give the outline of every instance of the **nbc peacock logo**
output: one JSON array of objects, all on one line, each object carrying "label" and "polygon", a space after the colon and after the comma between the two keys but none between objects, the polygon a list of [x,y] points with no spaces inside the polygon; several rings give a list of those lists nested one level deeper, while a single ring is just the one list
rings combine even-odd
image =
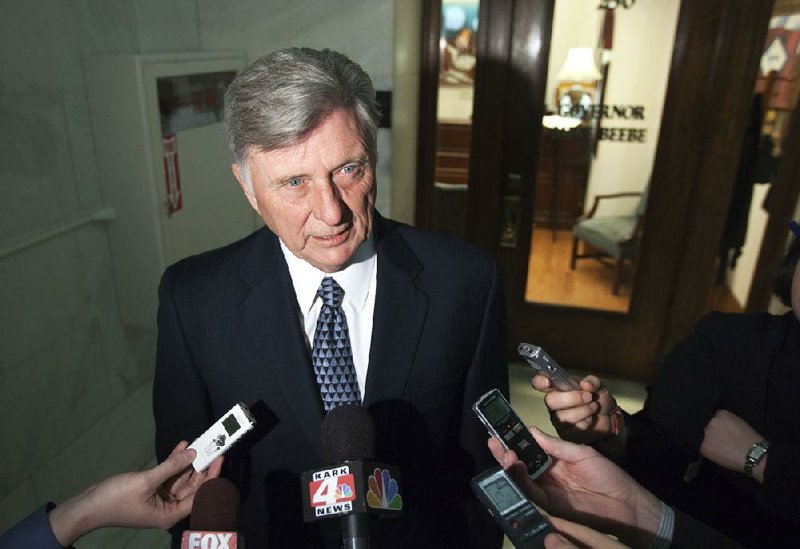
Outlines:
[{"label": "nbc peacock logo", "polygon": [[397,481],[391,477],[390,473],[387,469],[383,469],[376,467],[372,475],[369,475],[368,480],[369,488],[367,494],[367,502],[369,507],[377,509],[397,510],[401,510],[403,505],[402,497],[399,493],[399,487]]},{"label": "nbc peacock logo", "polygon": [[337,486],[334,496],[335,500],[349,500],[354,499],[353,494],[353,490],[347,483],[342,483]]}]

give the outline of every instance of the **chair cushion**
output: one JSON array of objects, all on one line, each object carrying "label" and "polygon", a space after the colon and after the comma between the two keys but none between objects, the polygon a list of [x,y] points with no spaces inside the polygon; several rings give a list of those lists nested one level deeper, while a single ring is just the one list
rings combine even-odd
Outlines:
[{"label": "chair cushion", "polygon": [[630,245],[621,249],[618,241],[627,240],[630,236],[635,226],[636,216],[603,216],[595,217],[579,221],[573,228],[573,233],[575,237],[586,242],[594,247],[617,259],[633,257],[635,250],[635,245]]}]

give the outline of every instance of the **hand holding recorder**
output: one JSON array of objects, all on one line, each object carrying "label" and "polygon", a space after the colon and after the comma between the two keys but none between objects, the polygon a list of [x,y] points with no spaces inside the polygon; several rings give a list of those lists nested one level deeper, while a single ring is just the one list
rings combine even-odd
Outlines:
[{"label": "hand holding recorder", "polygon": [[621,469],[589,446],[578,445],[551,437],[536,428],[531,428],[530,432],[539,445],[553,458],[552,466],[535,481],[529,478],[523,465],[512,451],[507,451],[493,438],[487,442],[494,457],[508,472],[528,497],[551,514],[574,521],[616,536],[625,543],[634,547],[645,547],[649,545],[659,527],[663,510],[662,503]]},{"label": "hand holding recorder", "polygon": [[529,476],[536,479],[551,463],[550,457],[536,442],[525,425],[499,390],[493,389],[483,395],[473,404],[472,409],[484,425],[491,436],[507,451],[513,451],[515,456],[525,464]]},{"label": "hand holding recorder", "polygon": [[619,433],[623,426],[622,414],[610,390],[594,375],[587,376],[578,383],[551,357],[540,347],[522,342],[517,349],[519,353],[537,373],[532,379],[533,388],[546,394],[545,403],[550,412],[551,422],[561,437],[572,442],[592,444],[606,440]]},{"label": "hand holding recorder", "polygon": [[50,525],[57,540],[64,546],[69,546],[80,537],[95,529],[106,526],[116,526],[146,528],[168,528],[189,514],[198,488],[207,480],[217,477],[220,473],[223,460],[217,459],[202,473],[195,472],[190,465],[196,453],[187,447],[189,443],[182,441],[177,445],[167,460],[151,469],[139,472],[129,472],[113,476],[98,483],[53,509],[49,514]]}]

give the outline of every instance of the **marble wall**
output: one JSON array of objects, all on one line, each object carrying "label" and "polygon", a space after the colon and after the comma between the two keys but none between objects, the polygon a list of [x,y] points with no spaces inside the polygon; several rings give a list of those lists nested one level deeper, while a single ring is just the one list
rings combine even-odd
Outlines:
[{"label": "marble wall", "polygon": [[[107,228],[114,206],[103,199],[83,73],[83,56],[95,53],[151,53],[175,51],[244,50],[250,60],[272,49],[290,45],[329,47],[348,53],[372,75],[377,89],[392,89],[392,0],[245,0],[234,3],[217,0],[54,0],[42,1],[6,0],[0,1],[0,183],[0,416],[4,421],[6,443],[0,468],[0,532],[45,501],[62,500],[94,481],[116,472],[147,467],[153,460],[150,398],[155,331],[129,328],[120,322]],[[166,547],[167,539],[162,532],[109,529],[85,537],[80,547]],[[378,208],[390,215],[390,131],[381,129]]]}]

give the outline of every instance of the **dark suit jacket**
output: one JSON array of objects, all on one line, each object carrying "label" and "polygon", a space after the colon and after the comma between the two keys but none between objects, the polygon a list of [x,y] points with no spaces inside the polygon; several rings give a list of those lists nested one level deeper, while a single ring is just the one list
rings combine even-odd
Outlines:
[{"label": "dark suit jacket", "polygon": [[[494,464],[486,445],[487,434],[469,408],[480,395],[494,387],[508,393],[507,365],[504,359],[505,315],[503,290],[495,261],[488,254],[462,242],[417,230],[376,216],[377,284],[373,331],[364,403],[375,419],[377,460],[400,466],[405,513],[403,517],[372,522],[373,547],[500,547],[502,537],[470,493],[468,478]],[[302,522],[299,473],[325,465],[319,436],[323,411],[288,269],[276,236],[265,228],[226,247],[185,259],[166,270],[159,290],[158,347],[153,399],[158,459],[163,460],[179,439],[192,440],[238,401],[249,405],[258,418],[258,429],[244,437],[226,456],[224,475],[235,481],[244,493],[239,525],[250,547],[306,547],[335,546],[339,533],[337,521],[307,525]]]}]

